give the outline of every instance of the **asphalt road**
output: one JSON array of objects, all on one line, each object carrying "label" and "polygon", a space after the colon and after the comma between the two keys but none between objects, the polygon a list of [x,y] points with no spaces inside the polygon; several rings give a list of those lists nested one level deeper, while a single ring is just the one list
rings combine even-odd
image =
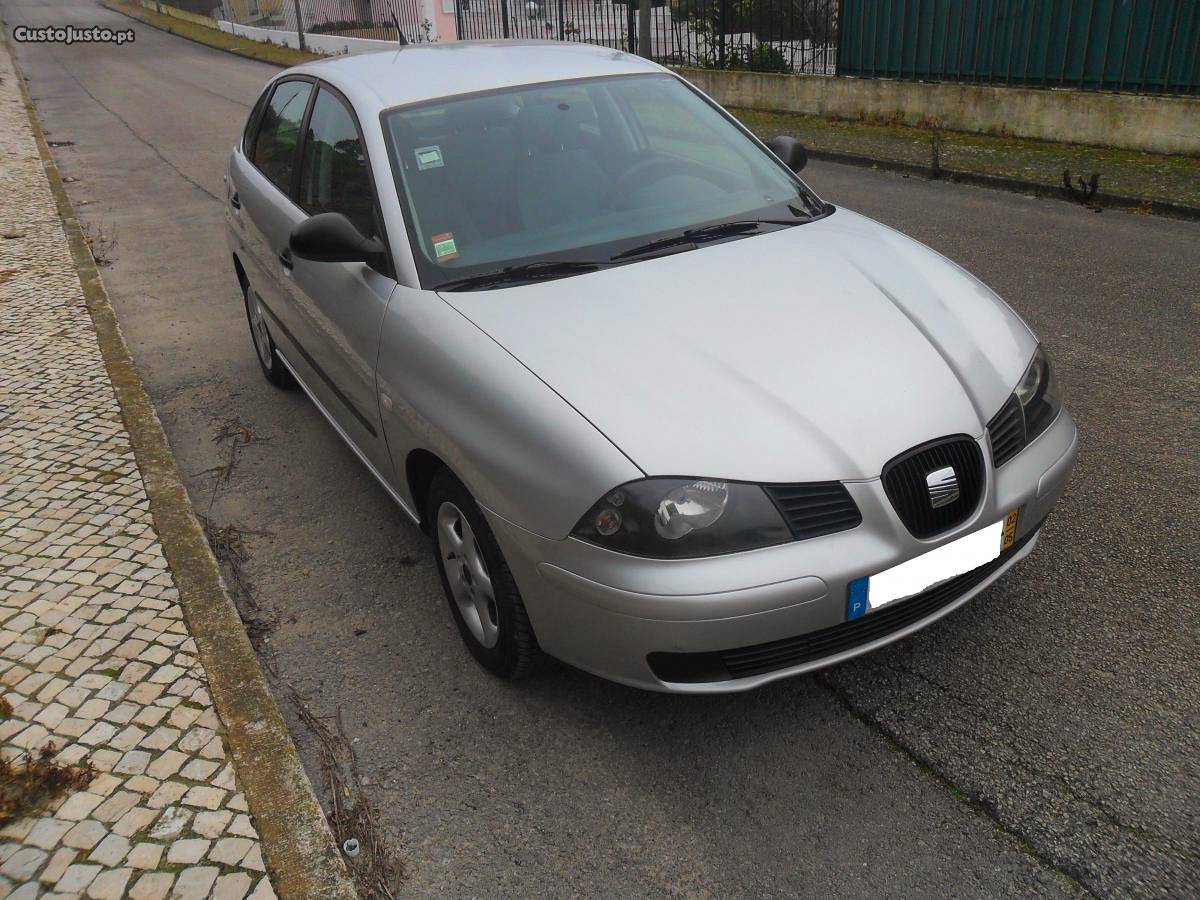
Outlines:
[{"label": "asphalt road", "polygon": [[[470,662],[445,610],[428,546],[301,395],[271,389],[258,372],[222,232],[219,197],[224,159],[270,67],[191,44],[138,24],[136,43],[124,46],[19,45],[17,53],[49,135],[82,221],[119,239],[104,279],[200,512],[247,530],[245,572],[272,627],[263,645],[281,695],[291,685],[320,716],[341,713],[365,782],[409,868],[403,890],[412,896],[976,896],[1089,893],[1105,896],[1196,896],[1200,889],[1200,669],[1197,664],[1198,416],[1200,227],[815,162],[805,176],[823,196],[903,229],[979,274],[1031,321],[1056,361],[1083,443],[1075,478],[1035,555],[969,606],[910,640],[825,673],[730,697],[690,698],[638,693],[556,665],[520,688],[496,683]],[[132,24],[90,3],[0,0],[6,24]],[[229,459],[230,423],[253,434],[224,482],[209,471]],[[280,699],[314,780],[318,780],[313,737]]]}]

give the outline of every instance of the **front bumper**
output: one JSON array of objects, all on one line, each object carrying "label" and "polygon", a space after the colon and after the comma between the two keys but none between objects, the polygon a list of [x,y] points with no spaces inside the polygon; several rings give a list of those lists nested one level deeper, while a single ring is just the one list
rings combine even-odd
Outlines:
[{"label": "front bumper", "polygon": [[[914,538],[897,517],[878,479],[845,483],[862,514],[863,524],[849,531],[765,549],[695,560],[651,560],[611,552],[576,539],[547,540],[488,512],[489,520],[512,569],[542,649],[568,663],[608,679],[646,689],[695,693],[738,691],[835,663],[869,651],[910,634],[963,605],[1034,549],[1038,528],[1062,494],[1075,461],[1078,431],[1065,409],[1048,430],[999,470],[992,469],[985,436],[979,439],[986,461],[987,478],[980,504],[965,523],[928,541]],[[1016,547],[987,571],[961,582],[955,595],[919,607],[923,594],[863,617],[875,627],[855,631],[861,641],[834,627],[846,622],[847,582],[876,573],[1004,518],[1013,508],[1020,508]],[[780,656],[782,667],[737,676],[710,664],[723,651],[750,650],[819,631],[818,655]],[[911,603],[906,615],[891,617],[888,630],[882,617]],[[840,640],[826,641],[823,636],[837,633]]]}]

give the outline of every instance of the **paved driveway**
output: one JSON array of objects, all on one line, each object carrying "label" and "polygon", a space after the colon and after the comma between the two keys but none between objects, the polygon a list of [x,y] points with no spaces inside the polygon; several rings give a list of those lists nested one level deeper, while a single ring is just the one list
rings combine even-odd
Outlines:
[{"label": "paved driveway", "polygon": [[[74,142],[56,151],[82,217],[120,239],[105,280],[200,511],[250,530],[245,571],[275,625],[263,647],[283,685],[292,685],[322,715],[341,710],[365,780],[411,870],[405,889],[413,895],[802,896],[1047,894],[1082,890],[1112,896],[1200,892],[1200,678],[1197,666],[1197,376],[1200,225],[1107,212],[818,163],[805,174],[822,195],[906,230],[972,270],[1000,291],[1037,328],[1055,359],[1083,436],[1079,468],[1037,554],[966,608],[900,645],[828,672],[731,698],[676,698],[639,693],[557,666],[520,689],[494,683],[468,660],[443,605],[428,547],[301,396],[274,392],[259,376],[220,228],[222,162],[269,67],[183,42],[139,24],[136,43],[123,47],[23,45],[18,52],[52,141]],[[89,3],[0,0],[6,23],[130,24]],[[253,433],[214,498],[211,468],[228,460],[230,442],[213,440],[233,422]],[[312,738],[294,717],[296,739],[316,772]]]}]

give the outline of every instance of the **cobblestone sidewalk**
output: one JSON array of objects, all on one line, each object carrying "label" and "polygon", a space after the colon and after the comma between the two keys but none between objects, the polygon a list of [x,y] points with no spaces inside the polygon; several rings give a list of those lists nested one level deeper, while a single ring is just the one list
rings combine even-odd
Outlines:
[{"label": "cobblestone sidewalk", "polygon": [[223,743],[222,732],[151,518],[146,492],[111,387],[8,54],[0,46],[0,692],[13,711],[0,721],[0,752],[9,758],[55,743],[61,764],[89,760],[100,772],[86,789],[60,798],[43,815],[0,823],[0,897],[79,896],[110,898],[273,898],[257,834]]}]

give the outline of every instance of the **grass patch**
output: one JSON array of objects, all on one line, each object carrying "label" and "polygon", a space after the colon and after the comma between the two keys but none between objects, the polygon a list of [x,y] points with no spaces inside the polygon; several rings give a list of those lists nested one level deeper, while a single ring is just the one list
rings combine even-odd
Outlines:
[{"label": "grass patch", "polygon": [[793,135],[812,149],[855,154],[875,159],[931,167],[936,140],[938,164],[944,169],[1015,178],[1061,187],[1064,168],[1071,171],[1073,179],[1099,173],[1101,193],[1141,197],[1200,206],[1200,157],[1167,155],[1018,138],[1008,136],[976,134],[897,124],[828,119],[822,117],[733,108],[732,112],[763,140],[779,134]]},{"label": "grass patch", "polygon": [[0,758],[0,824],[37,814],[55,799],[70,791],[83,790],[98,773],[89,761],[75,765],[61,766],[52,761],[58,750],[53,743],[49,743],[34,754],[26,753],[16,759]]},{"label": "grass patch", "polygon": [[137,4],[115,0],[102,0],[104,6],[150,25],[191,40],[251,58],[283,66],[290,66],[321,58],[320,55],[242,38],[219,30],[148,10]]},{"label": "grass patch", "polygon": [[0,722],[9,719],[13,714],[13,708],[10,702],[5,697],[0,697]]},{"label": "grass patch", "polygon": [[1000,822],[994,822],[993,827],[996,833],[1003,839],[1009,839],[1025,854],[1040,862],[1042,858],[1036,849],[1020,836],[1008,830]]}]

